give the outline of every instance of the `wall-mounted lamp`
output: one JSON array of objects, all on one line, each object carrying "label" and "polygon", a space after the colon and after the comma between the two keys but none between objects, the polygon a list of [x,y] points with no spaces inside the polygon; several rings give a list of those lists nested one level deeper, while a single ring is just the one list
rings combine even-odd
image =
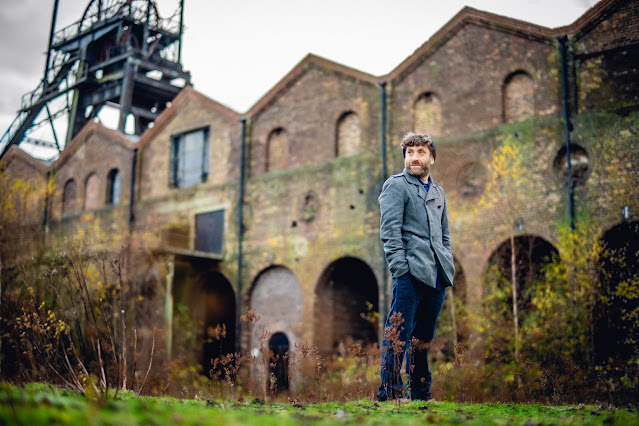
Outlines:
[{"label": "wall-mounted lamp", "polygon": [[523,219],[516,219],[513,225],[513,227],[516,232],[520,232],[523,230],[524,226]]},{"label": "wall-mounted lamp", "polygon": [[631,219],[632,215],[631,213],[630,206],[627,205],[623,207],[621,212],[622,220],[622,221],[627,222]]}]

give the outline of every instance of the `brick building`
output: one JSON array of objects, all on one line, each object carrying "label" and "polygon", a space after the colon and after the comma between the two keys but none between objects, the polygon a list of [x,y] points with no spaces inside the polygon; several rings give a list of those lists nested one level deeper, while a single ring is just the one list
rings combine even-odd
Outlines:
[{"label": "brick building", "polygon": [[[200,326],[200,360],[237,347],[258,354],[262,327],[272,333],[268,340],[274,350],[285,350],[304,340],[315,343],[322,353],[333,353],[341,342],[356,340],[373,343],[379,340],[380,322],[369,321],[360,314],[385,311],[390,297],[389,279],[379,240],[379,212],[377,199],[384,177],[402,170],[400,138],[410,130],[426,132],[436,139],[438,152],[432,176],[447,190],[457,275],[455,297],[471,305],[483,294],[482,277],[488,265],[510,257],[508,245],[511,226],[498,220],[500,204],[477,209],[484,194],[492,151],[507,137],[532,148],[531,155],[522,160],[534,183],[521,189],[526,198],[525,206],[517,211],[515,235],[537,270],[545,257],[556,253],[557,223],[587,212],[600,228],[602,240],[614,245],[637,241],[639,162],[639,3],[632,0],[603,0],[568,27],[551,29],[466,7],[387,76],[376,77],[311,54],[303,60],[245,114],[236,113],[187,86],[138,141],[90,122],[54,164],[31,166],[31,176],[44,184],[46,172],[53,178],[56,190],[47,197],[48,209],[40,244],[55,245],[55,238],[98,223],[103,230],[125,229],[161,254],[155,266],[158,290],[166,293],[168,346],[177,332],[171,321],[177,303],[188,307],[193,320]],[[23,177],[26,165],[38,164],[13,148],[5,160],[9,171]],[[221,322],[229,331],[221,349],[208,346],[204,337]],[[251,307],[261,318],[252,332],[240,326],[239,315]],[[570,207],[566,165],[567,152],[571,157],[574,209]],[[629,267],[636,272],[636,258]]]}]

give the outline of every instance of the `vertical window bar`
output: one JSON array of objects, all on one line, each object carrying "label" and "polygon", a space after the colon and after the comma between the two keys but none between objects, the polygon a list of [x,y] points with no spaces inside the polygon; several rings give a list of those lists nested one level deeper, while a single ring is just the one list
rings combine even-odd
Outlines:
[{"label": "vertical window bar", "polygon": [[201,132],[202,136],[202,182],[205,182],[207,180],[209,172],[209,140],[208,129],[206,129]]},{"label": "vertical window bar", "polygon": [[170,172],[170,185],[174,187],[178,187],[177,180],[177,170],[178,152],[177,145],[178,141],[178,137],[174,137],[172,141],[171,151]]}]

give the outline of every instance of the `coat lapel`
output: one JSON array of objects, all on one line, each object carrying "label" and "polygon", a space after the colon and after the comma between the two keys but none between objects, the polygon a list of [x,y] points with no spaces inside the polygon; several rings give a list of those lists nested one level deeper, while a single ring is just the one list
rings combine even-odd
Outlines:
[{"label": "coat lapel", "polygon": [[427,194],[423,187],[417,178],[410,174],[404,169],[403,173],[408,182],[416,186],[417,186],[418,192],[418,196],[425,201],[427,201],[426,196],[427,198]]},{"label": "coat lapel", "polygon": [[438,192],[434,187],[433,182],[431,179],[431,183],[427,198],[426,197],[426,202],[437,199]]}]

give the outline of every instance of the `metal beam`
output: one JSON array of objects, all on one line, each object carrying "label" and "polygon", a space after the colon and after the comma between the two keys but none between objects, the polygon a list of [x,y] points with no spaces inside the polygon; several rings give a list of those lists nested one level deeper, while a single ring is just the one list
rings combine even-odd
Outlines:
[{"label": "metal beam", "polygon": [[134,116],[148,119],[152,121],[155,121],[159,115],[158,113],[154,113],[145,109],[133,106],[130,109],[130,111]]}]

